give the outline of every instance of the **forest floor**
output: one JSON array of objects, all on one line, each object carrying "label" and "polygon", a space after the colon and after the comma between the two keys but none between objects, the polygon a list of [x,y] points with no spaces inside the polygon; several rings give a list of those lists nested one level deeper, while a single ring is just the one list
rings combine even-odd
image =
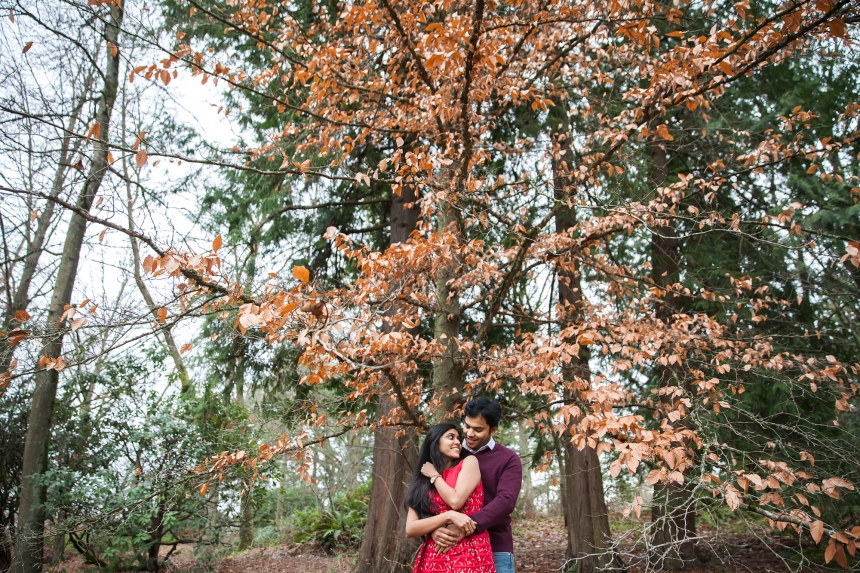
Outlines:
[{"label": "forest floor", "polygon": [[[796,556],[800,549],[807,557],[814,556],[820,562],[822,552],[813,546],[799,548],[795,537],[763,530],[727,533],[718,536],[706,527],[702,527],[703,544],[710,559],[706,565],[689,570],[689,573],[820,573],[837,569],[818,566],[798,568]],[[355,558],[354,551],[331,556],[306,546],[282,545],[245,551],[215,562],[210,570],[216,573],[349,573]],[[514,522],[515,554],[518,573],[559,573],[565,561],[566,533],[559,518],[539,518],[531,520],[520,520]],[[190,558],[193,547],[188,546],[187,553],[181,550],[175,554],[166,573],[199,573],[208,569]],[[644,569],[644,551],[638,547],[621,544],[629,573],[641,573]],[[65,560],[60,566],[48,569],[55,573],[84,573],[93,569],[82,565],[79,557],[67,552]]]}]

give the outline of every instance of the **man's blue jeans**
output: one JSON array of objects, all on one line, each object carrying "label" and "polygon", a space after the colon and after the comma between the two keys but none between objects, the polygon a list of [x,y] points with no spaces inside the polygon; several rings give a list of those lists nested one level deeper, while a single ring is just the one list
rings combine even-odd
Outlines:
[{"label": "man's blue jeans", "polygon": [[513,553],[501,552],[494,552],[493,554],[496,573],[515,573],[514,560]]}]

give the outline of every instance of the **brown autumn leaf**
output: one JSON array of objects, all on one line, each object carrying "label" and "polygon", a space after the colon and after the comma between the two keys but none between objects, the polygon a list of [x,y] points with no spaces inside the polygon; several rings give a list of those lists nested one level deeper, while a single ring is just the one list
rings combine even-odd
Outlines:
[{"label": "brown autumn leaf", "polygon": [[20,309],[15,312],[15,321],[22,323],[27,321],[32,317],[26,310]]},{"label": "brown autumn leaf", "polygon": [[86,318],[81,317],[72,321],[71,326],[71,331],[75,331],[82,326],[86,325],[88,321],[87,320]]},{"label": "brown autumn leaf", "polygon": [[29,336],[29,333],[19,328],[16,328],[7,333],[7,343],[11,346],[23,340]]},{"label": "brown autumn leaf", "polygon": [[143,130],[138,133],[138,134],[134,143],[132,147],[133,150],[137,150],[147,133],[147,131]]},{"label": "brown autumn leaf", "polygon": [[90,126],[86,134],[85,139],[88,140],[92,138],[96,139],[100,138],[101,125],[98,121]]},{"label": "brown autumn leaf", "polygon": [[140,149],[135,155],[135,162],[138,167],[143,167],[147,163],[148,159],[148,155],[146,149]]},{"label": "brown autumn leaf", "polygon": [[221,248],[223,242],[222,237],[220,234],[213,240],[212,245],[212,249],[215,253],[216,252]]},{"label": "brown autumn leaf", "polygon": [[205,483],[200,486],[199,487],[199,492],[201,496],[205,496],[208,490],[208,483]]},{"label": "brown autumn leaf", "polygon": [[189,351],[193,348],[193,344],[189,343],[186,343],[181,346],[180,350],[180,354],[183,354]]},{"label": "brown autumn leaf", "polygon": [[836,554],[837,550],[837,542],[831,538],[826,549],[825,554],[825,563],[827,564],[833,559]]},{"label": "brown autumn leaf", "polygon": [[846,36],[846,26],[844,20],[837,18],[830,21],[828,25],[829,25],[829,30],[831,34],[836,37],[845,38]]},{"label": "brown autumn leaf", "polygon": [[102,231],[99,235],[99,243],[102,243],[105,237],[108,228],[106,228],[102,230]]},{"label": "brown autumn leaf", "polygon": [[157,311],[156,316],[158,323],[162,323],[166,320],[168,312],[166,307],[160,307]]},{"label": "brown autumn leaf", "polygon": [[824,523],[820,520],[815,520],[810,526],[810,534],[817,545],[820,541],[824,532]]},{"label": "brown autumn leaf", "polygon": [[293,277],[305,284],[309,283],[310,275],[309,270],[302,266],[294,266],[292,273]]},{"label": "brown autumn leaf", "polygon": [[9,19],[11,23],[14,23],[15,20],[13,8],[10,8],[9,11]]},{"label": "brown autumn leaf", "polygon": [[24,47],[22,53],[26,54],[32,47],[33,46],[33,42],[31,41],[29,42],[27,42]]}]

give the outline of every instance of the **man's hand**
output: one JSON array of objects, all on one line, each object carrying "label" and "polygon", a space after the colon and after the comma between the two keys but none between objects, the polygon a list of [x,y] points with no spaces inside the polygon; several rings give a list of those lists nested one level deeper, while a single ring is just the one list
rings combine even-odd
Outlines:
[{"label": "man's hand", "polygon": [[455,545],[465,537],[465,532],[454,524],[450,524],[445,527],[438,528],[430,534],[436,545],[436,549],[437,553],[442,554]]}]

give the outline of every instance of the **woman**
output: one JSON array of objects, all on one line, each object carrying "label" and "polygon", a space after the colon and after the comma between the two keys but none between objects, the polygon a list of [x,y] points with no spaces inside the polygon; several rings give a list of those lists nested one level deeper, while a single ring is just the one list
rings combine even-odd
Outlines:
[{"label": "woman", "polygon": [[[420,451],[414,475],[406,495],[408,511],[406,530],[407,537],[427,536],[418,554],[413,573],[495,573],[492,550],[488,532],[473,535],[476,523],[468,516],[483,508],[484,493],[477,459],[472,455],[460,461],[461,441],[462,437],[458,428],[452,424],[444,423],[433,426],[428,432]],[[463,529],[468,536],[446,551],[437,551],[433,540],[428,536],[433,530],[451,523]]]}]

